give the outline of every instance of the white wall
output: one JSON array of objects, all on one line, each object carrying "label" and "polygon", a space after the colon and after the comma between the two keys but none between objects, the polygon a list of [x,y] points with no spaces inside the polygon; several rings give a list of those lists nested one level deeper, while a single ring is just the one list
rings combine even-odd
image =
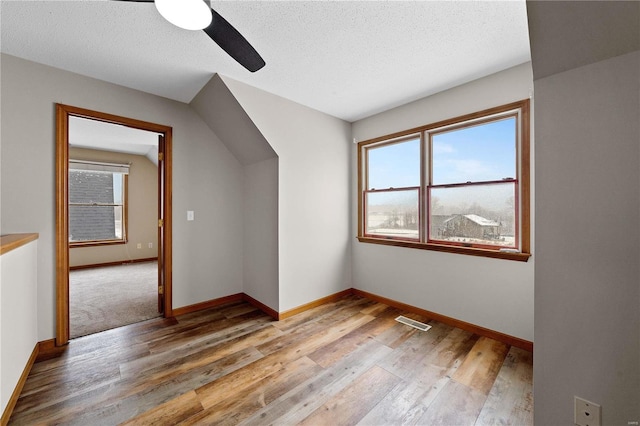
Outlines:
[{"label": "white wall", "polygon": [[535,80],[536,106],[536,242],[538,255],[536,260],[534,377],[535,387],[535,424],[571,424],[573,420],[573,396],[577,395],[602,405],[603,425],[627,425],[640,420],[640,192],[640,50],[632,53]]},{"label": "white wall", "polygon": [[[527,263],[439,252],[353,242],[353,286],[359,289],[527,340],[533,341],[534,284],[535,242],[532,237],[532,256]],[[528,98],[532,91],[533,79],[530,62],[507,70],[353,123],[353,136],[357,142]],[[357,145],[352,144],[352,179],[350,189],[355,195],[357,188]],[[352,220],[354,233],[357,228],[357,199],[354,195]],[[535,219],[532,214],[532,233]],[[532,150],[536,143],[532,137]]]},{"label": "white wall", "polygon": [[34,241],[8,252],[0,256],[0,401],[0,412],[3,412],[38,341],[37,336],[37,320],[39,316],[36,303],[38,241]]},{"label": "white wall", "polygon": [[[243,206],[243,171],[241,165],[198,116],[185,104],[2,54],[1,68],[1,185],[1,233],[36,232],[40,233],[38,260],[38,341],[55,337],[55,102],[61,103],[173,126],[173,308],[189,305],[242,291],[242,215],[236,214]],[[195,210],[196,221],[186,222],[186,210]]]},{"label": "white wall", "polygon": [[278,208],[279,216],[278,229],[279,259],[279,311],[282,312],[351,287],[350,255],[351,235],[349,222],[351,189],[349,177],[350,124],[335,118],[228,78],[222,77],[225,83],[277,154],[279,171],[278,182]]}]

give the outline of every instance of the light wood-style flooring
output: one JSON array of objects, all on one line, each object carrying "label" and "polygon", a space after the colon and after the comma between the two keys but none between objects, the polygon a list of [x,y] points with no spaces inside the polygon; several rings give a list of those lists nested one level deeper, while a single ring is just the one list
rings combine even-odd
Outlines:
[{"label": "light wood-style flooring", "polygon": [[[168,319],[155,319],[73,340],[62,356],[34,364],[9,424],[146,425],[246,424],[257,425],[396,425],[405,424],[428,425],[533,424],[532,353],[357,296],[349,296],[277,322],[247,303],[240,302]],[[393,320],[400,314],[433,325],[429,331],[422,332]]]}]

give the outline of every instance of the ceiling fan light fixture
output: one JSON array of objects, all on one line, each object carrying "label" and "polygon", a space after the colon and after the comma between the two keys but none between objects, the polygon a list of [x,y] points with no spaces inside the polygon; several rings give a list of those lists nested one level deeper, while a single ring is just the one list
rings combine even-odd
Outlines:
[{"label": "ceiling fan light fixture", "polygon": [[189,30],[200,30],[206,28],[211,24],[212,18],[212,12],[208,5],[202,0],[155,0],[154,3],[159,13],[169,22],[181,28]]}]

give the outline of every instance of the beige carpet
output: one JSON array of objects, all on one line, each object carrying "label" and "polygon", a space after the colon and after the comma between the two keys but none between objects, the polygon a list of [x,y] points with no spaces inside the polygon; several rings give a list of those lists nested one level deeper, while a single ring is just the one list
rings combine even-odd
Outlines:
[{"label": "beige carpet", "polygon": [[70,271],[69,280],[70,322],[70,337],[73,338],[145,320],[159,316],[157,309],[157,262],[146,262],[117,266],[112,266]]}]

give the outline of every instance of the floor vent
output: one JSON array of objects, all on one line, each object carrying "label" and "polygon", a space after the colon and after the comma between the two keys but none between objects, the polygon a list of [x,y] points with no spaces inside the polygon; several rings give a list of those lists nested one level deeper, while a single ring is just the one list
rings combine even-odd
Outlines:
[{"label": "floor vent", "polygon": [[422,323],[406,317],[402,316],[398,316],[395,320],[406,325],[408,325],[422,331],[426,331],[430,329],[431,327],[430,325]]}]

